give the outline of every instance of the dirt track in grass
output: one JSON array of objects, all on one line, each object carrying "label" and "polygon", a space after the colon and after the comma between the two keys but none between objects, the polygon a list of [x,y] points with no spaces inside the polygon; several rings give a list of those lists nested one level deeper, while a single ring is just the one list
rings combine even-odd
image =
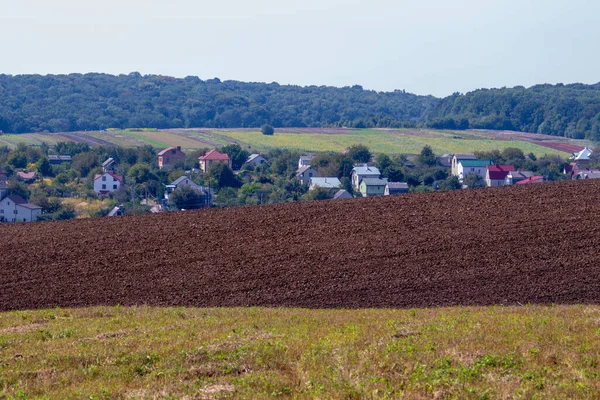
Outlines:
[{"label": "dirt track in grass", "polygon": [[0,225],[0,310],[119,304],[206,306],[394,307],[544,303],[600,303],[600,181],[568,182],[336,201],[328,201],[57,222]]}]

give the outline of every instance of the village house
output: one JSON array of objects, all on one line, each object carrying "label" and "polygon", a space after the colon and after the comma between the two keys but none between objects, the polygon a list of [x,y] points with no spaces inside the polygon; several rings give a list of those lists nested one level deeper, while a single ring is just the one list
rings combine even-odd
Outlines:
[{"label": "village house", "polygon": [[484,179],[486,178],[488,164],[489,165],[493,164],[488,160],[466,159],[462,159],[458,161],[457,170],[459,174],[456,175],[461,183],[468,174],[476,174],[480,176]]},{"label": "village house", "polygon": [[232,163],[231,159],[228,154],[221,153],[216,150],[212,150],[207,153],[203,153],[203,155],[198,158],[200,167],[201,170],[206,173],[212,164],[217,163],[222,163],[226,164],[230,168],[232,168]]},{"label": "village house", "polygon": [[359,186],[359,190],[363,197],[376,196],[380,196],[384,195],[386,186],[388,183],[386,178],[382,179],[376,178],[365,178],[361,180]]},{"label": "village house", "polygon": [[572,157],[569,158],[573,160],[573,161],[578,162],[585,162],[583,163],[590,161],[591,156],[593,152],[593,150],[587,147],[585,147],[585,148],[578,152],[574,152]]},{"label": "village house", "polygon": [[17,172],[16,174],[17,180],[27,183],[32,183],[36,181],[37,175],[35,172],[28,172],[25,171],[21,172]]},{"label": "village house", "polygon": [[520,185],[536,183],[543,183],[544,181],[544,177],[542,176],[531,176],[527,178],[516,183],[516,185]]},{"label": "village house", "polygon": [[311,162],[314,157],[315,156],[309,155],[304,155],[299,158],[298,167],[299,169],[305,166],[310,166],[311,164]]},{"label": "village house", "polygon": [[515,167],[512,165],[507,165],[495,164],[487,166],[486,174],[485,179],[487,187],[500,186],[505,185],[506,178],[509,173],[515,170]]},{"label": "village house", "polygon": [[187,186],[200,193],[204,196],[205,207],[209,207],[213,204],[214,196],[214,190],[211,188],[202,186],[197,184],[193,181],[187,176],[183,175],[174,181],[169,185],[165,185],[165,199],[168,200],[171,193],[181,187]]},{"label": "village house", "polygon": [[452,158],[451,171],[451,175],[459,177],[459,165],[460,161],[465,160],[476,160],[476,156],[473,154],[455,154]]},{"label": "village house", "polygon": [[265,158],[259,154],[251,154],[248,158],[245,163],[248,164],[256,166],[265,164],[267,162],[266,158]]},{"label": "village house", "polygon": [[34,221],[36,217],[42,213],[42,207],[28,203],[20,196],[12,195],[0,200],[0,221],[5,222],[30,222]]},{"label": "village house", "polygon": [[306,165],[306,166],[301,167],[297,170],[296,175],[297,178],[304,184],[309,184],[312,177],[316,176],[317,172],[310,165]]},{"label": "village house", "polygon": [[67,162],[71,162],[73,158],[69,155],[50,155],[49,154],[48,159],[51,165],[61,164]]},{"label": "village house", "polygon": [[158,153],[158,163],[159,169],[165,169],[169,170],[174,168],[177,164],[183,167],[185,163],[185,153],[182,152],[180,146],[172,147],[165,149]]},{"label": "village house", "polygon": [[528,178],[535,175],[532,171],[510,171],[507,175],[505,179],[505,185],[512,185],[517,183],[518,182]]},{"label": "village house", "polygon": [[444,154],[436,157],[436,161],[438,165],[447,168],[452,168],[452,164],[453,156],[450,154]]},{"label": "village house", "polygon": [[99,195],[104,195],[116,191],[120,188],[123,183],[123,177],[114,173],[110,172],[106,172],[104,173],[95,175],[93,184],[95,193]]},{"label": "village house", "polygon": [[336,177],[311,177],[309,185],[309,190],[313,190],[317,188],[330,189],[338,189],[342,187],[340,180]]},{"label": "village house", "polygon": [[401,182],[388,182],[385,187],[384,194],[385,195],[405,194],[409,192],[409,187],[407,183]]},{"label": "village house", "polygon": [[102,163],[102,168],[104,172],[116,172],[117,163],[116,162],[113,158],[109,158]]},{"label": "village house", "polygon": [[378,168],[370,166],[366,164],[362,164],[358,165],[355,165],[352,171],[351,179],[352,185],[355,190],[359,190],[361,180],[368,178],[379,179],[381,174]]},{"label": "village house", "polygon": [[346,190],[342,189],[338,191],[337,191],[334,196],[333,199],[349,199],[354,197]]}]

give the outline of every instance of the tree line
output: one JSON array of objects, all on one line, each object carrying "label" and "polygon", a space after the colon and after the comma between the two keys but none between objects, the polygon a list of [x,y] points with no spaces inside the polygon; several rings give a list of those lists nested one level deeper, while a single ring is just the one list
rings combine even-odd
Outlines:
[{"label": "tree line", "polygon": [[114,128],[257,128],[266,124],[276,127],[334,127],[377,128],[425,127],[443,129],[504,129],[596,140],[600,138],[600,84],[540,85],[527,89],[523,87],[478,90],[465,94],[457,93],[442,99],[431,96],[419,96],[400,90],[385,92],[365,90],[360,86],[344,87],[280,85],[276,83],[249,83],[214,79],[202,80],[197,77],[176,78],[135,73],[115,76],[106,74],[91,73],[62,75],[0,75],[0,129],[6,133],[57,132]]}]

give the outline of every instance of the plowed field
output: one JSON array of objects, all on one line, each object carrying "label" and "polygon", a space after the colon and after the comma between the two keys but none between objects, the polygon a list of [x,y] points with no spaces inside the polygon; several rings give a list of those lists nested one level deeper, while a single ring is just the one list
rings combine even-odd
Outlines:
[{"label": "plowed field", "polygon": [[117,304],[128,305],[241,306],[252,305],[318,307],[422,307],[463,304],[468,305],[544,303],[600,303],[600,181],[567,182],[338,201],[327,201],[85,220],[0,226],[0,310]]}]

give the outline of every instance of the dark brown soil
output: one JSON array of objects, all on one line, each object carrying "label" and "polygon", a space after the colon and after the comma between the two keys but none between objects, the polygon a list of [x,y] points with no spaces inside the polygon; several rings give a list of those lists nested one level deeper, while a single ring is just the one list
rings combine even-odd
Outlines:
[{"label": "dark brown soil", "polygon": [[262,206],[60,222],[0,225],[0,310],[119,304],[126,305],[242,306],[359,307],[429,307],[433,306],[544,303],[600,303],[600,181],[554,183],[426,194]]}]

